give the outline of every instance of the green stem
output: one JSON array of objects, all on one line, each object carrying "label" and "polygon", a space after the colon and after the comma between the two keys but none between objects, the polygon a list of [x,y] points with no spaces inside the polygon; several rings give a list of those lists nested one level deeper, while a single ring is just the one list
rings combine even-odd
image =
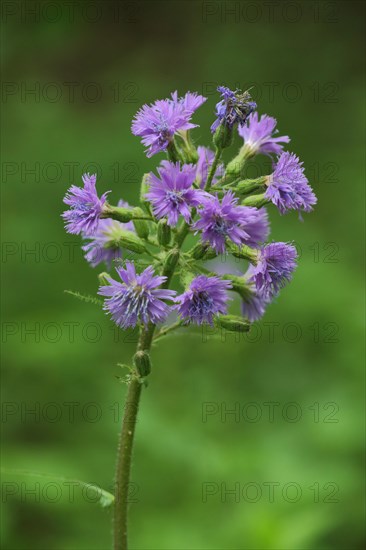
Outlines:
[{"label": "green stem", "polygon": [[[134,437],[139,404],[141,395],[142,385],[136,370],[132,375],[128,388],[117,453],[117,462],[115,476],[115,494],[114,517],[114,550],[128,550],[127,528],[128,522],[128,504],[129,488]],[[154,334],[157,325],[150,324],[146,329],[142,329],[137,346],[137,351],[145,351],[149,354]],[[164,288],[168,288],[174,273],[178,260],[178,255],[175,261],[163,269],[162,275],[166,276],[166,280],[162,286]],[[175,239],[177,248],[180,249],[189,230],[189,225],[185,222],[178,231]]]},{"label": "green stem", "polygon": [[164,327],[154,336],[153,340],[154,344],[156,342],[169,333],[181,327],[182,327],[182,321],[177,321],[171,325]]},{"label": "green stem", "polygon": [[[142,387],[141,382],[136,371],[135,371],[131,378],[128,388],[117,454],[117,461],[115,477],[115,495],[114,518],[114,550],[127,550],[128,546],[127,535],[128,513],[128,502],[132,454],[135,430],[138,410]],[[137,346],[137,351],[149,351],[156,326],[151,324],[147,329],[142,329]]]},{"label": "green stem", "polygon": [[222,150],[220,149],[222,148],[217,148],[216,151],[215,156],[208,175],[205,187],[205,191],[208,191],[210,188],[220,159]]}]

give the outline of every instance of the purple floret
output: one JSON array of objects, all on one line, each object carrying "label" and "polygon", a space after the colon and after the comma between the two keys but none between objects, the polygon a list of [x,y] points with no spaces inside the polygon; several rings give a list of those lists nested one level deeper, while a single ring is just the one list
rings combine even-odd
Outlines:
[{"label": "purple floret", "polygon": [[72,185],[66,194],[63,202],[71,207],[61,215],[65,221],[66,231],[72,234],[92,234],[97,230],[98,224],[101,216],[108,192],[105,193],[99,198],[96,191],[96,174],[92,175],[88,173],[82,176],[84,187],[82,188]]},{"label": "purple floret", "polygon": [[239,135],[244,139],[245,145],[253,154],[273,154],[280,155],[283,150],[283,143],[288,143],[291,139],[287,136],[274,137],[274,134],[278,132],[276,129],[276,119],[264,114],[259,119],[257,111],[248,116],[247,125],[239,126],[238,129]]},{"label": "purple floret", "polygon": [[206,323],[212,325],[214,316],[219,313],[224,314],[227,312],[227,302],[229,298],[226,291],[232,286],[230,281],[223,280],[216,276],[210,277],[203,275],[198,275],[191,283],[187,291],[174,300],[178,303],[177,308],[180,315],[185,322],[189,322],[200,325]]},{"label": "purple floret", "polygon": [[281,154],[278,160],[273,173],[268,179],[268,187],[264,196],[276,205],[281,214],[285,214],[290,209],[308,212],[312,210],[312,206],[318,201],[304,173],[303,164],[295,154],[287,152]]},{"label": "purple floret", "polygon": [[257,107],[256,103],[252,101],[249,93],[244,91],[244,93],[239,90],[233,91],[224,86],[220,86],[216,89],[221,93],[222,98],[221,101],[216,104],[216,114],[217,118],[211,127],[211,132],[214,133],[221,123],[230,128],[231,128],[236,124],[243,125],[250,113],[252,113]]},{"label": "purple floret", "polygon": [[[202,146],[198,146],[197,151],[199,158],[196,167],[196,182],[202,190],[205,186],[209,172],[215,156],[214,152],[208,148]],[[223,165],[219,164],[216,169],[215,174],[212,181],[212,185],[215,185],[220,178],[224,175],[225,170]]]},{"label": "purple floret", "polygon": [[249,281],[255,283],[257,293],[265,299],[269,300],[276,295],[285,284],[291,280],[292,274],[296,267],[297,253],[296,248],[290,244],[282,242],[275,242],[266,245],[260,250],[257,263],[252,270]]},{"label": "purple floret", "polygon": [[159,100],[152,104],[143,106],[137,113],[132,123],[131,131],[134,135],[141,136],[143,144],[147,147],[146,153],[149,158],[158,152],[166,150],[173,138],[175,133],[181,130],[188,130],[197,126],[191,123],[190,120],[195,110],[205,102],[206,98],[197,94],[188,92],[183,98],[178,98],[177,92],[174,92],[171,99]]},{"label": "purple floret", "polygon": [[134,327],[140,322],[146,326],[150,323],[157,324],[165,321],[172,309],[162,300],[172,300],[177,292],[171,290],[158,288],[167,278],[163,276],[155,276],[152,265],[147,268],[140,274],[136,274],[135,265],[130,262],[126,262],[126,268],[121,267],[117,267],[116,270],[122,282],[118,282],[111,278],[109,280],[110,284],[105,286],[101,286],[98,293],[103,296],[108,297],[105,301],[104,308],[111,316],[114,322],[122,328]]},{"label": "purple floret", "polygon": [[149,179],[150,188],[148,193],[144,196],[152,203],[154,215],[159,219],[166,217],[169,225],[174,226],[178,224],[179,215],[182,215],[186,222],[189,222],[191,217],[191,207],[196,207],[201,203],[203,196],[203,192],[192,187],[194,181],[196,176],[196,167],[190,164],[186,164],[181,167],[179,163],[175,163],[168,161],[162,161],[160,168],[158,168],[159,177],[151,173]]},{"label": "purple floret", "polygon": [[[84,239],[89,242],[82,246],[82,249],[85,253],[84,257],[93,268],[103,262],[110,268],[113,261],[114,260],[122,257],[122,251],[118,244],[118,234],[121,229],[135,232],[133,222],[123,223],[119,222],[110,218],[99,220],[97,229],[93,235],[84,235]],[[130,205],[121,199],[118,203],[118,207],[130,208]]]},{"label": "purple floret", "polygon": [[238,245],[245,244],[252,246],[258,246],[258,244],[265,241],[268,235],[269,228],[267,214],[264,208],[259,210],[255,208],[237,205],[238,200],[230,190],[224,196],[220,202],[217,196],[204,197],[203,202],[203,208],[199,211],[200,219],[192,226],[197,230],[202,231],[202,238],[203,242],[208,242],[213,249],[219,254],[224,253],[226,239],[230,239],[234,243]]}]

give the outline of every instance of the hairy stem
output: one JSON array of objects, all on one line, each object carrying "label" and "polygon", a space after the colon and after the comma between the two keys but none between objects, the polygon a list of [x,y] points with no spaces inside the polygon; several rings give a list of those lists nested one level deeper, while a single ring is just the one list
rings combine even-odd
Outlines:
[{"label": "hairy stem", "polygon": [[[128,511],[128,502],[132,454],[135,430],[142,385],[136,370],[131,377],[127,394],[118,447],[115,480],[114,528],[114,550],[127,550],[128,546],[127,535]],[[146,329],[142,329],[137,346],[137,350],[146,351],[150,350],[152,340],[155,329],[155,325],[151,325]]]},{"label": "hairy stem", "polygon": [[[129,488],[134,437],[138,410],[141,395],[142,385],[136,370],[131,377],[128,388],[117,453],[117,462],[115,476],[114,532],[114,550],[127,550],[128,546],[127,530],[128,522],[128,504]],[[137,351],[144,351],[149,353],[154,335],[156,325],[151,324],[146,328],[142,328],[137,346]],[[176,235],[176,246],[179,251],[189,231],[189,225],[185,222],[178,231]],[[168,267],[164,268],[162,274],[167,278],[162,287],[167,288],[169,286],[178,262],[178,255],[176,261]]]}]

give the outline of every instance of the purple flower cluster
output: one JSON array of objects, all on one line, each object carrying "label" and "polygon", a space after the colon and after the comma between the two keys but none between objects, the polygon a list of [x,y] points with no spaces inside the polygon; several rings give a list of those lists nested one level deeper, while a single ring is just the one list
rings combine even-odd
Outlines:
[{"label": "purple flower cluster", "polygon": [[61,215],[64,219],[67,232],[74,234],[85,234],[89,235],[94,233],[97,229],[101,216],[108,192],[105,193],[99,198],[96,191],[96,175],[91,175],[87,173],[82,176],[84,187],[82,188],[72,185],[66,194],[63,202],[71,207]]},{"label": "purple flower cluster", "polygon": [[182,98],[178,98],[177,92],[173,92],[171,99],[159,100],[150,105],[144,105],[137,113],[133,121],[131,129],[133,134],[142,138],[142,142],[147,148],[146,155],[150,157],[159,152],[166,150],[173,137],[178,131],[191,129],[198,126],[190,122],[193,113],[197,109],[208,99],[198,94],[189,92]]},{"label": "purple flower cluster", "polygon": [[277,206],[281,214],[285,213],[289,210],[301,210],[308,212],[312,210],[312,207],[317,201],[315,194],[309,184],[304,172],[303,164],[295,154],[287,152],[281,154],[278,160],[273,173],[268,179],[268,187],[264,196]]},{"label": "purple flower cluster", "polygon": [[252,101],[248,92],[243,93],[239,90],[233,91],[224,86],[219,86],[218,89],[222,97],[221,101],[216,104],[216,119],[211,128],[211,132],[214,133],[221,123],[231,129],[236,124],[243,125],[250,113],[252,113],[257,107],[256,103]]},{"label": "purple flower cluster", "polygon": [[[176,91],[169,98],[145,105],[137,112],[132,123],[132,133],[140,137],[148,157],[166,150],[169,160],[162,160],[156,172],[144,177],[140,193],[141,207],[131,208],[121,200],[116,208],[106,203],[107,192],[99,197],[96,190],[96,175],[82,175],[83,187],[71,186],[64,199],[69,208],[62,214],[68,233],[83,235],[85,259],[94,267],[104,262],[110,270],[113,260],[122,258],[121,244],[133,253],[143,255],[142,266],[147,260],[151,265],[138,274],[134,262],[127,261],[124,267],[116,267],[120,281],[105,273],[98,293],[105,298],[104,307],[117,325],[123,328],[164,323],[171,312],[176,312],[183,324],[224,323],[230,328],[236,324],[214,317],[227,314],[229,291],[237,292],[242,300],[242,313],[251,323],[262,317],[268,305],[291,279],[297,263],[297,252],[292,244],[281,242],[266,243],[269,235],[269,219],[263,204],[273,203],[282,215],[290,210],[310,212],[317,200],[304,173],[303,164],[295,154],[282,150],[290,140],[288,136],[278,136],[275,118],[254,112],[257,106],[248,93],[219,86],[221,98],[216,107],[216,119],[211,127],[215,152],[207,147],[195,145],[189,131],[197,126],[191,122],[193,114],[207,99],[200,94],[188,92],[181,98]],[[242,167],[255,154],[275,155],[273,173],[253,180],[242,180]],[[225,254],[225,259],[231,254],[249,261],[249,267],[244,275],[242,265],[230,267],[230,274],[217,267],[212,271],[198,263]],[[225,167],[221,159],[222,150],[232,144],[233,129],[236,125],[244,143],[237,156]],[[179,281],[192,281],[179,293],[166,288],[174,275],[179,275]],[[200,241],[193,244],[182,243],[189,233],[192,240],[198,234]]]},{"label": "purple flower cluster", "polygon": [[151,173],[149,177],[150,191],[146,193],[146,197],[152,204],[154,215],[159,219],[166,217],[167,221],[170,226],[176,226],[180,215],[182,215],[186,222],[189,222],[191,217],[191,207],[196,207],[200,204],[203,197],[203,192],[192,187],[196,177],[196,169],[194,165],[184,165],[180,167],[179,163],[174,163],[167,161],[162,161],[161,165],[158,171],[160,178]]},{"label": "purple flower cluster", "polygon": [[111,316],[115,323],[122,328],[135,327],[139,322],[146,326],[150,323],[156,324],[165,321],[170,311],[169,306],[163,300],[170,300],[176,295],[175,291],[159,288],[165,281],[166,277],[154,275],[153,267],[149,266],[141,274],[137,274],[133,263],[126,261],[126,268],[121,267],[115,268],[122,282],[118,282],[111,278],[109,280],[109,285],[101,286],[98,293],[106,298],[104,308]]},{"label": "purple flower cluster", "polygon": [[250,150],[251,154],[264,154],[269,155],[271,154],[280,155],[283,149],[283,143],[288,143],[291,139],[287,136],[274,137],[274,134],[279,131],[275,129],[277,124],[276,119],[267,115],[262,115],[259,119],[257,111],[248,116],[247,125],[238,126],[239,135],[244,139],[245,146]]},{"label": "purple flower cluster", "polygon": [[199,219],[192,227],[198,231],[202,231],[202,238],[203,242],[208,242],[213,249],[219,254],[225,252],[227,239],[238,245],[245,244],[252,246],[257,246],[266,240],[269,230],[268,218],[265,209],[259,209],[237,205],[238,200],[232,192],[228,191],[223,197],[221,202],[217,196],[213,195],[204,198],[202,202],[203,207],[199,212]]}]

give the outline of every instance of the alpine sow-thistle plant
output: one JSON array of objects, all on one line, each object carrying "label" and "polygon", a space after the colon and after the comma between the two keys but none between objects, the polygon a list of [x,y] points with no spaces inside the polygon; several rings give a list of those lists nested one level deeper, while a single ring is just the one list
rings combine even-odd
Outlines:
[{"label": "alpine sow-thistle plant", "polygon": [[[194,112],[208,99],[198,94],[189,92],[181,98],[176,91],[167,99],[143,106],[137,113],[132,123],[132,134],[140,136],[148,157],[164,152],[168,160],[162,160],[156,171],[145,175],[141,185],[140,206],[132,207],[122,200],[115,206],[108,203],[106,193],[99,197],[96,188],[96,175],[83,174],[83,187],[71,186],[63,201],[70,207],[63,215],[67,232],[83,236],[85,257],[93,268],[105,264],[107,271],[99,274],[100,286],[98,294],[104,298],[104,310],[120,328],[139,327],[140,336],[127,379],[128,388],[126,413],[122,424],[115,479],[114,510],[114,537],[116,549],[127,549],[127,496],[136,418],[141,391],[151,371],[150,350],[153,342],[174,329],[206,324],[225,330],[244,332],[250,330],[250,324],[262,317],[267,307],[291,279],[296,266],[297,254],[294,245],[284,242],[268,242],[269,222],[265,205],[274,204],[282,215],[291,210],[310,212],[317,201],[305,175],[302,163],[295,154],[283,151],[284,145],[290,141],[289,136],[277,136],[276,120],[268,115],[258,116],[255,103],[249,93],[220,86],[221,99],[216,106],[216,118],[211,127],[214,151],[204,146],[195,146],[189,132],[198,125],[191,122]],[[213,272],[206,262],[220,256],[231,256],[247,261],[249,266],[243,275]],[[269,155],[273,162],[273,173],[249,180],[242,177],[245,162],[257,155]],[[232,144],[235,128],[244,142],[240,151],[225,167],[221,158],[223,150]],[[242,300],[242,317],[228,314],[229,295],[236,292]],[[184,246],[187,235],[195,237],[196,243],[190,248]],[[173,278],[180,291],[170,289]]]}]

